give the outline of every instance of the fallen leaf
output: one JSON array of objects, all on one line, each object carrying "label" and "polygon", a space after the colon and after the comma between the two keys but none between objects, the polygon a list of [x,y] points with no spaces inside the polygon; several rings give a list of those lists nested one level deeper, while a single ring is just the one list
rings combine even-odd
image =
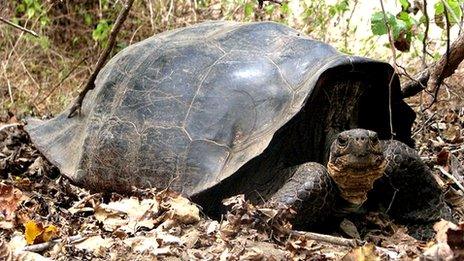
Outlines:
[{"label": "fallen leaf", "polygon": [[106,251],[114,244],[114,240],[111,238],[102,238],[99,234],[98,236],[94,236],[90,237],[83,241],[79,243],[75,244],[75,246],[77,249],[89,251],[98,257],[103,256]]},{"label": "fallen leaf", "polygon": [[151,237],[142,236],[138,236],[136,237],[128,238],[122,241],[127,245],[130,246],[132,250],[138,253],[152,252],[153,251],[159,247],[159,245],[155,239]]},{"label": "fallen leaf", "polygon": [[165,203],[169,204],[168,217],[177,221],[184,224],[190,224],[198,222],[200,220],[199,211],[198,207],[194,205],[187,199],[181,196],[176,196],[178,197],[171,198]]},{"label": "fallen leaf", "polygon": [[156,199],[145,199],[141,201],[138,199],[133,197],[131,198],[125,198],[121,200],[108,203],[109,204],[100,204],[95,207],[94,212],[96,219],[102,222],[105,230],[111,232],[120,229],[127,233],[134,233],[141,227],[145,227],[149,229],[153,228],[156,221],[154,218],[158,213],[159,209],[159,205]]},{"label": "fallen leaf", "polygon": [[358,247],[352,250],[346,255],[341,259],[344,261],[374,261],[381,260],[380,257],[377,252],[375,247],[373,243],[368,243],[363,246],[359,247]]},{"label": "fallen leaf", "polygon": [[24,196],[20,190],[10,185],[0,184],[0,228],[7,229],[12,229],[15,225],[14,221],[16,216],[16,211],[18,208],[20,203],[28,197]]},{"label": "fallen leaf", "polygon": [[432,246],[425,251],[424,252],[419,260],[450,260],[448,261],[454,260],[453,257],[454,256],[453,252],[449,246],[445,243],[437,243]]},{"label": "fallen leaf", "polygon": [[455,229],[459,228],[453,223],[449,221],[445,220],[442,219],[434,224],[433,228],[436,232],[435,239],[440,243],[447,243],[448,239],[447,238],[447,233],[449,229]]},{"label": "fallen leaf", "polygon": [[33,220],[29,220],[24,224],[25,230],[25,238],[27,243],[30,244],[36,244],[50,241],[52,239],[58,234],[58,229],[57,227],[53,225],[49,225],[45,227],[40,223],[37,223]]}]

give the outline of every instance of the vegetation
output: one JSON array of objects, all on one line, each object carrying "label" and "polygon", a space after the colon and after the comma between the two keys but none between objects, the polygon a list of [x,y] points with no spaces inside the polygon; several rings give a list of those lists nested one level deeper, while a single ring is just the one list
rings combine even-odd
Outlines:
[{"label": "vegetation", "polygon": [[[426,252],[425,245],[407,235],[405,229],[377,213],[370,213],[358,223],[339,224],[343,235],[352,238],[340,242],[340,238],[321,239],[318,234],[313,240],[338,244],[340,249],[329,246],[329,254],[324,252],[327,246],[322,247],[298,233],[288,234],[290,224],[285,220],[288,213],[280,213],[250,205],[240,196],[229,200],[232,211],[219,223],[199,214],[199,210],[186,200],[168,191],[139,191],[139,199],[93,194],[73,186],[65,179],[58,178],[60,172],[40,155],[21,128],[15,129],[11,127],[26,116],[50,117],[60,112],[76,98],[90,77],[100,55],[111,43],[109,36],[125,0],[47,0],[0,1],[0,177],[0,234],[12,242],[15,237],[26,237],[32,251],[42,252],[51,246],[37,250],[37,246],[60,234],[60,238],[91,231],[99,241],[81,248],[67,246],[66,251],[47,251],[47,255],[65,260],[71,257],[108,259],[110,252],[130,253],[128,260],[138,258],[123,239],[133,240],[128,235],[146,236],[145,230],[127,232],[113,229],[111,225],[131,221],[112,214],[101,202],[115,201],[131,210],[138,208],[137,215],[145,216],[148,212],[138,201],[142,199],[155,200],[151,203],[157,209],[148,221],[161,227],[142,244],[157,243],[157,250],[179,256],[186,250],[191,251],[188,257],[217,259],[222,258],[238,259],[246,255],[253,259],[277,256],[274,247],[283,256],[303,259],[311,257],[340,258],[350,251],[351,260],[376,260],[380,258],[373,245],[369,244],[353,250],[352,246],[363,234],[363,240],[374,242],[383,255],[409,258],[421,256],[436,257],[439,252],[446,257],[445,250],[441,251],[444,244],[463,255],[464,226],[455,227],[449,222],[438,227],[438,234],[456,233],[455,238],[435,238]],[[372,1],[350,0],[305,0],[265,1],[261,9],[258,0],[136,0],[118,36],[110,57],[127,46],[158,33],[208,20],[230,20],[247,22],[268,20],[286,24],[316,39],[329,43],[342,52],[391,62],[401,77],[402,83],[419,79],[425,75],[435,77],[427,68],[438,68],[450,65],[453,43],[462,36],[464,0],[384,0]],[[446,193],[446,202],[454,208],[458,221],[464,221],[464,169],[460,164],[464,159],[464,72],[462,67],[446,80],[433,78],[440,88],[439,100],[430,107],[424,107],[425,94],[434,94],[429,89],[406,100],[418,114],[412,133],[418,152],[434,172],[434,177]],[[163,230],[164,225],[178,222],[175,217],[176,203],[193,210],[196,223],[190,226],[181,222]],[[253,241],[270,241],[269,252],[259,253],[246,245]],[[7,244],[0,239],[0,260],[6,252]],[[100,248],[108,240],[120,242],[113,246]],[[455,69],[441,68],[447,76],[454,73]],[[196,237],[194,248],[189,236]],[[27,216],[32,222],[24,222]]]},{"label": "vegetation", "polygon": [[[2,24],[0,28],[0,48],[2,57],[0,78],[2,87],[0,110],[2,114],[9,112],[19,115],[37,115],[56,114],[71,102],[89,75],[98,55],[106,45],[111,28],[121,7],[122,1],[99,0],[83,1],[58,1],[21,0],[7,2],[2,8],[0,16],[22,26],[38,33],[39,37],[23,33],[13,28]],[[287,24],[317,39],[331,43],[344,52],[370,56],[374,58],[387,59],[391,55],[386,42],[379,41],[387,32],[380,6],[375,7],[370,15],[371,31],[359,37],[358,24],[351,24],[359,14],[356,10],[363,6],[358,0],[316,1],[293,1],[284,2],[280,5],[266,2],[261,10],[257,6],[257,0],[165,0],[159,1],[145,0],[135,2],[133,9],[118,38],[114,53],[132,43],[163,31],[206,20],[218,19],[243,21],[271,20]],[[393,34],[395,47],[401,51],[397,54],[404,67],[413,67],[411,71],[418,71],[416,64],[426,49],[426,62],[440,57],[447,40],[447,29],[462,26],[462,0],[435,1],[433,12],[427,15],[424,11],[424,1],[397,0],[396,6],[401,8],[396,11],[387,9],[386,17]],[[432,39],[427,36],[428,25],[439,26],[442,30],[440,39]],[[421,48],[424,42],[427,48]]]}]

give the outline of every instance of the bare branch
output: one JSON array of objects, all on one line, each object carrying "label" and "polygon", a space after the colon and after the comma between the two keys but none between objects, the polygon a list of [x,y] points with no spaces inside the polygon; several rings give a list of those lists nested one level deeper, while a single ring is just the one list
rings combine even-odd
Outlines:
[{"label": "bare branch", "polygon": [[392,84],[395,77],[395,75],[398,71],[397,64],[396,56],[396,52],[394,44],[394,40],[392,34],[391,29],[387,21],[387,16],[385,10],[384,5],[382,0],[379,0],[381,5],[381,7],[383,14],[383,18],[385,25],[387,29],[388,38],[390,43],[390,47],[392,52],[393,65],[395,73],[391,76],[388,88],[389,102],[389,121],[391,136],[392,139],[395,135],[393,127],[392,110]]},{"label": "bare branch", "polygon": [[76,115],[76,112],[80,112],[83,100],[86,94],[91,90],[95,88],[95,80],[98,74],[106,62],[116,42],[116,38],[125,20],[126,19],[134,1],[135,0],[128,0],[119,14],[113,27],[110,33],[107,47],[105,49],[99,58],[96,66],[94,70],[86,84],[84,88],[79,94],[77,98],[73,104],[67,117],[70,118]]},{"label": "bare branch", "polygon": [[33,31],[16,24],[12,23],[12,22],[1,17],[0,16],[0,21],[5,23],[13,27],[22,31],[30,34],[36,37],[40,37],[39,36],[36,32]]},{"label": "bare branch", "polygon": [[422,64],[423,70],[427,68],[426,58],[427,54],[427,41],[429,29],[430,21],[427,10],[427,0],[423,0],[423,12],[425,19],[425,27],[424,36],[422,40],[423,49]]},{"label": "bare branch", "polygon": [[360,246],[363,243],[359,241],[354,239],[350,239],[338,237],[322,234],[310,232],[304,232],[300,231],[292,230],[290,235],[297,236],[303,236],[308,238],[309,239],[322,242],[330,243],[336,245],[352,247]]},{"label": "bare branch", "polygon": [[433,64],[427,69],[422,71],[413,77],[417,80],[408,82],[403,86],[402,90],[402,94],[403,98],[411,97],[417,94],[425,89],[430,93],[434,93],[434,89],[429,89],[436,85],[437,82],[443,82],[444,79],[452,75],[464,58],[464,33],[461,33],[457,39],[452,43],[449,49],[449,56],[444,55],[439,61]]}]

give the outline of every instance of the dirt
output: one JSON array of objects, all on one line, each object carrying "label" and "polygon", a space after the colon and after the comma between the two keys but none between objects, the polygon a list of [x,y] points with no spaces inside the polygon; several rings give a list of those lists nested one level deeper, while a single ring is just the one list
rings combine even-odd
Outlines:
[{"label": "dirt", "polygon": [[[138,190],[131,195],[105,194],[93,194],[72,184],[34,148],[18,119],[13,115],[3,117],[0,134],[0,234],[0,258],[15,260],[50,258],[54,260],[148,260],[155,258],[166,260],[335,260],[406,260],[429,257],[456,258],[462,255],[463,226],[446,222],[436,223],[437,236],[427,242],[419,241],[407,235],[407,228],[394,222],[381,213],[371,212],[361,220],[345,219],[339,227],[331,229],[335,242],[315,237],[311,234],[294,233],[289,220],[293,213],[287,209],[278,210],[249,204],[242,196],[234,197],[225,202],[230,211],[219,221],[213,220],[202,214],[200,208],[172,191]],[[421,112],[420,97],[415,97],[408,101],[419,113],[413,130],[416,146],[423,159],[427,162],[442,187],[447,201],[454,208],[456,223],[463,222],[464,210],[463,182],[464,136],[463,81],[464,73],[461,68],[442,88],[440,99],[432,108]],[[340,238],[347,238],[360,246],[346,246]]]}]

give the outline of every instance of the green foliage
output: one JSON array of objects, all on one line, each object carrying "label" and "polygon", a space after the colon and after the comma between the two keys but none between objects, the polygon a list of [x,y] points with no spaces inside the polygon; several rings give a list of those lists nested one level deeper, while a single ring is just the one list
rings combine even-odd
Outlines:
[{"label": "green foliage", "polygon": [[[398,39],[401,33],[407,32],[408,27],[406,23],[411,23],[411,19],[408,14],[403,12],[403,19],[399,19],[387,11],[385,14],[385,16],[383,12],[377,12],[372,15],[371,20],[371,29],[374,35],[382,35],[387,34],[387,27],[385,23],[385,19],[392,32],[394,39]],[[410,24],[409,28],[413,25]]]},{"label": "green foliage", "polygon": [[[397,0],[401,4],[402,10],[397,15],[387,12],[385,14],[387,23],[391,29],[394,40],[395,47],[401,51],[408,51],[411,43],[414,39],[423,40],[426,23],[426,19],[423,13],[422,7],[416,7],[416,12],[422,13],[418,21],[414,19],[413,13],[411,13],[411,5],[408,0]],[[446,13],[451,26],[461,21],[462,17],[462,12],[461,5],[464,5],[464,0],[440,0],[434,4],[434,18],[436,24],[442,28],[446,28],[445,15]],[[374,35],[383,35],[387,34],[387,28],[385,24],[384,16],[383,12],[379,11],[371,15],[371,30]]]},{"label": "green foliage", "polygon": [[459,22],[460,22],[462,15],[462,11],[460,5],[460,4],[464,4],[464,1],[460,0],[461,1],[455,0],[444,0],[438,2],[434,5],[435,17],[436,24],[442,28],[446,28],[445,17],[445,8],[446,10],[447,16],[449,23],[450,21],[450,26],[451,26]]},{"label": "green foliage", "polygon": [[342,0],[331,6],[329,8],[329,15],[332,16],[337,15],[341,15],[345,13],[345,12],[349,10],[349,4],[348,0]]},{"label": "green foliage", "polygon": [[37,18],[39,19],[41,25],[44,26],[48,25],[50,23],[50,19],[47,17],[45,9],[43,8],[42,1],[38,0],[21,0],[17,6],[16,7],[16,13],[21,14],[25,14],[25,15],[28,19]]},{"label": "green foliage", "polygon": [[410,4],[408,0],[399,0],[400,3],[402,7],[402,10],[407,10],[410,6]]},{"label": "green foliage", "polygon": [[98,23],[96,27],[93,31],[92,33],[92,37],[95,41],[100,42],[104,44],[106,44],[111,28],[110,24],[109,23],[106,19],[101,19]]}]

